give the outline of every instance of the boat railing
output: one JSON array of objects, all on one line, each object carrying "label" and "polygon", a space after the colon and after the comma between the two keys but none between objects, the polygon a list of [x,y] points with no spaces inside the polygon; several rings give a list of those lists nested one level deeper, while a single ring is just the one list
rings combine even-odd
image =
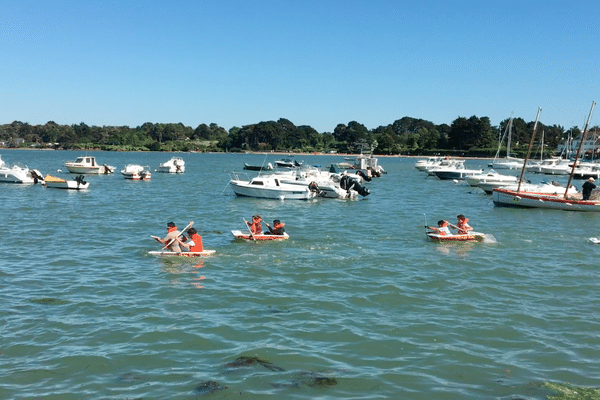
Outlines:
[{"label": "boat railing", "polygon": [[245,172],[229,171],[228,173],[230,180],[235,180],[250,181],[250,176]]}]

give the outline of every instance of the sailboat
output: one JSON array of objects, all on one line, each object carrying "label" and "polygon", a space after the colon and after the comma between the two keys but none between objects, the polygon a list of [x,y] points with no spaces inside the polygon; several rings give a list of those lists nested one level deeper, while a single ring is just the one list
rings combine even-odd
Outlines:
[{"label": "sailboat", "polygon": [[[600,200],[583,200],[581,193],[573,193],[569,190],[572,180],[577,161],[581,153],[581,148],[584,141],[595,105],[595,100],[592,104],[581,138],[579,146],[572,167],[570,176],[567,184],[564,193],[551,194],[534,191],[521,191],[521,185],[525,168],[522,170],[518,185],[516,190],[504,188],[497,188],[493,190],[493,201],[495,206],[510,207],[556,209],[565,210],[595,212],[600,212]],[[530,155],[541,110],[539,107],[528,151],[523,167]]]},{"label": "sailboat", "polygon": [[[493,169],[518,169],[522,168],[523,164],[523,160],[518,158],[512,157],[510,155],[511,135],[512,131],[513,119],[512,114],[508,124],[508,125],[504,133],[499,141],[498,149],[493,161],[487,165]],[[502,144],[504,140],[504,137],[507,137],[506,158],[499,158],[500,153]]]}]

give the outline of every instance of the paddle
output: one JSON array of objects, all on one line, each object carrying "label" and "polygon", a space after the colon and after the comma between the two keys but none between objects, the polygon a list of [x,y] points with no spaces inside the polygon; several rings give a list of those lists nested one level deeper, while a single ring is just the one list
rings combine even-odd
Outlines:
[{"label": "paddle", "polygon": [[247,221],[243,217],[244,222],[248,228],[251,236],[254,241],[256,241],[256,240],[250,226]]}]

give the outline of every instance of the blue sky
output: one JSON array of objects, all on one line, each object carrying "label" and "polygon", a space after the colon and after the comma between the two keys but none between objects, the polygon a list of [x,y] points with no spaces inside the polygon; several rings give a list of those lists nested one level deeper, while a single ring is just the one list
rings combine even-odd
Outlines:
[{"label": "blue sky", "polygon": [[407,116],[450,125],[457,117],[488,116],[494,125],[513,115],[533,122],[538,107],[542,107],[541,121],[548,125],[583,126],[591,105],[600,92],[600,1],[512,1],[476,1],[292,0],[90,1],[54,1],[2,0],[0,6],[0,124],[22,121],[35,125],[53,121],[59,124],[118,125],[137,126],[146,122],[181,123],[188,126],[215,123],[225,128],[285,118],[297,125],[309,125],[321,132],[332,132],[337,124],[356,121],[372,129]]}]

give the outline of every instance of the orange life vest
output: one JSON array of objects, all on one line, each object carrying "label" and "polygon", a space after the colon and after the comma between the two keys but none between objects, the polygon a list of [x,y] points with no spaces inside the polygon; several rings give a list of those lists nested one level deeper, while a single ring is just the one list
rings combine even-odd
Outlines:
[{"label": "orange life vest", "polygon": [[194,242],[194,246],[191,246],[189,249],[190,252],[202,252],[203,250],[203,245],[202,238],[199,234],[195,233],[190,236],[190,239]]},{"label": "orange life vest", "polygon": [[466,234],[470,231],[474,229],[473,228],[469,226],[467,222],[470,220],[466,218],[464,219],[463,219],[457,223],[458,230],[458,234]]}]

